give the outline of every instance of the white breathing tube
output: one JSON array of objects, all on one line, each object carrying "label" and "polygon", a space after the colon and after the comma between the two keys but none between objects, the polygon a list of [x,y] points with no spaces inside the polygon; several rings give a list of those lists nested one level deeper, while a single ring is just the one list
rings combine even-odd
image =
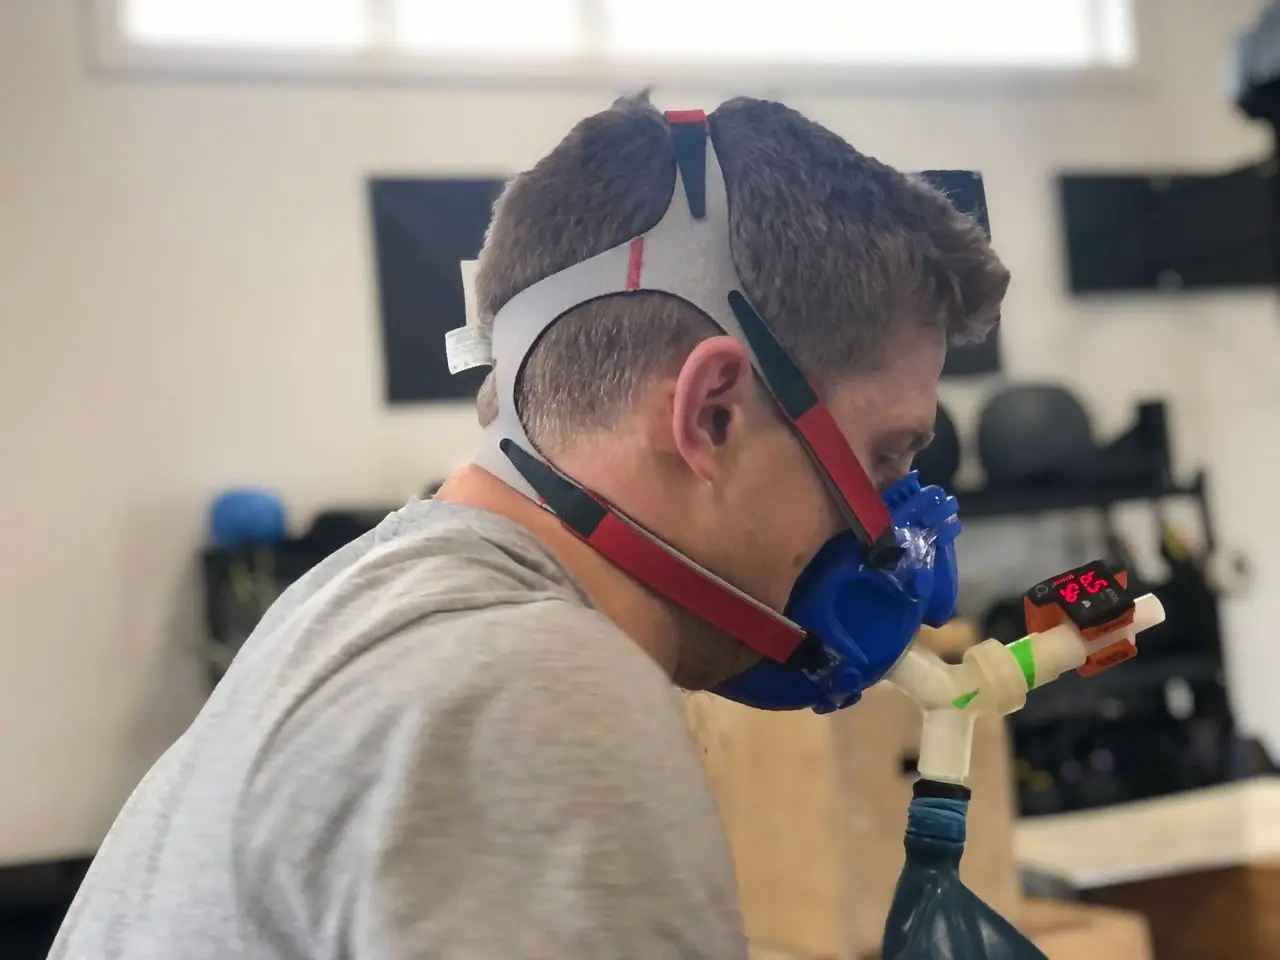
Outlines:
[{"label": "white breathing tube", "polygon": [[904,692],[921,707],[924,717],[918,769],[921,778],[967,786],[974,724],[979,715],[1005,716],[1024,707],[1028,691],[1047,684],[1068,671],[1082,667],[1090,656],[1120,643],[1136,644],[1136,634],[1164,622],[1165,614],[1162,604],[1153,594],[1137,597],[1132,622],[1089,641],[1074,626],[1066,622],[1006,645],[990,638],[967,650],[960,664],[948,664],[916,638],[884,680]]}]

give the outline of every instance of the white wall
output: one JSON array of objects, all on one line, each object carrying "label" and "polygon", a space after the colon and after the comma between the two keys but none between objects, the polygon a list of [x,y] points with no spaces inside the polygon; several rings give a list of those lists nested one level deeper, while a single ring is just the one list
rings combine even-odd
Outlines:
[{"label": "white wall", "polygon": [[[382,404],[376,305],[363,181],[372,172],[503,174],[533,162],[579,117],[604,105],[609,95],[104,80],[87,74],[71,2],[8,0],[0,8],[0,688],[0,862],[73,854],[92,849],[133,784],[200,706],[201,688],[191,649],[199,630],[194,561],[208,498],[226,484],[250,481],[277,487],[301,521],[319,504],[397,502],[466,456],[476,434],[467,406],[388,411]],[[1265,499],[1280,455],[1273,425],[1280,410],[1280,310],[1264,295],[1082,305],[1064,297],[1052,174],[1064,166],[1146,167],[1235,161],[1263,149],[1264,135],[1235,118],[1218,93],[1227,38],[1255,7],[1245,0],[1148,0],[1160,14],[1143,22],[1147,75],[1133,84],[1089,91],[843,99],[802,96],[791,102],[883,159],[906,167],[961,166],[985,170],[997,243],[1016,276],[1006,314],[1005,345],[1011,374],[1064,379],[1081,389],[1103,431],[1123,427],[1134,398],[1156,393],[1173,398],[1180,460],[1212,464],[1222,534],[1252,551],[1258,596],[1232,610],[1235,689],[1244,718],[1280,746],[1280,703],[1266,702],[1280,647],[1268,641],[1265,601],[1280,587],[1280,563],[1269,548],[1280,521]],[[971,412],[979,389],[952,389],[953,406]]]}]

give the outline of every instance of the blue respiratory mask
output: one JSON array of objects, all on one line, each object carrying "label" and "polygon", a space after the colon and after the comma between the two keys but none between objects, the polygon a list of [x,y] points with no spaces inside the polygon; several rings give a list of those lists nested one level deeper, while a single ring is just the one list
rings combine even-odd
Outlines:
[{"label": "blue respiratory mask", "polygon": [[805,663],[780,663],[767,659],[715,689],[716,694],[753,707],[772,710],[812,709],[823,714],[857,703],[863,690],[882,679],[897,662],[922,625],[939,626],[952,617],[957,597],[957,569],[954,543],[961,530],[956,499],[937,486],[921,487],[914,471],[882,493],[903,555],[894,569],[877,569],[866,562],[866,550],[851,530],[834,536],[817,552],[796,581],[784,614],[819,639],[825,655]]}]

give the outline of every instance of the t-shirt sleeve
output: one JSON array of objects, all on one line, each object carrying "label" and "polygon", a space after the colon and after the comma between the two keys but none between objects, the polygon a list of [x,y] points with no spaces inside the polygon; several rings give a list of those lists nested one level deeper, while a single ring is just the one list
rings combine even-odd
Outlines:
[{"label": "t-shirt sleeve", "polygon": [[738,958],[746,955],[727,844],[692,743],[667,680],[646,656],[588,611],[572,610],[561,619],[544,614],[507,623],[523,635],[517,651],[494,662],[488,682],[461,685],[456,695],[406,713],[387,742],[383,781],[366,812],[367,870],[356,897],[351,927],[355,960],[408,960],[412,958],[544,958],[558,960],[617,958]]}]

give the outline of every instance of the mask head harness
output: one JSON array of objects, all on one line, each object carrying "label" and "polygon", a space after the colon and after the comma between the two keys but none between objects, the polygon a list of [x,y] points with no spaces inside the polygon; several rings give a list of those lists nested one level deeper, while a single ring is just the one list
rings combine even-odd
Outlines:
[{"label": "mask head harness", "polygon": [[493,366],[499,412],[485,432],[475,463],[553,513],[573,533],[640,582],[777,664],[815,675],[829,669],[838,657],[814,632],[752,598],[694,562],[547,462],[529,439],[517,411],[517,385],[530,352],[546,329],[575,307],[600,298],[650,292],[678,297],[748,349],[755,371],[823,479],[857,543],[861,566],[874,571],[895,572],[910,552],[884,501],[816,392],[744,294],[731,256],[727,191],[703,111],[674,111],[666,113],[676,160],[676,181],[670,206],[660,222],[646,233],[553,275],[521,291],[500,309],[489,327],[467,326],[446,336],[451,373],[477,366]]}]

